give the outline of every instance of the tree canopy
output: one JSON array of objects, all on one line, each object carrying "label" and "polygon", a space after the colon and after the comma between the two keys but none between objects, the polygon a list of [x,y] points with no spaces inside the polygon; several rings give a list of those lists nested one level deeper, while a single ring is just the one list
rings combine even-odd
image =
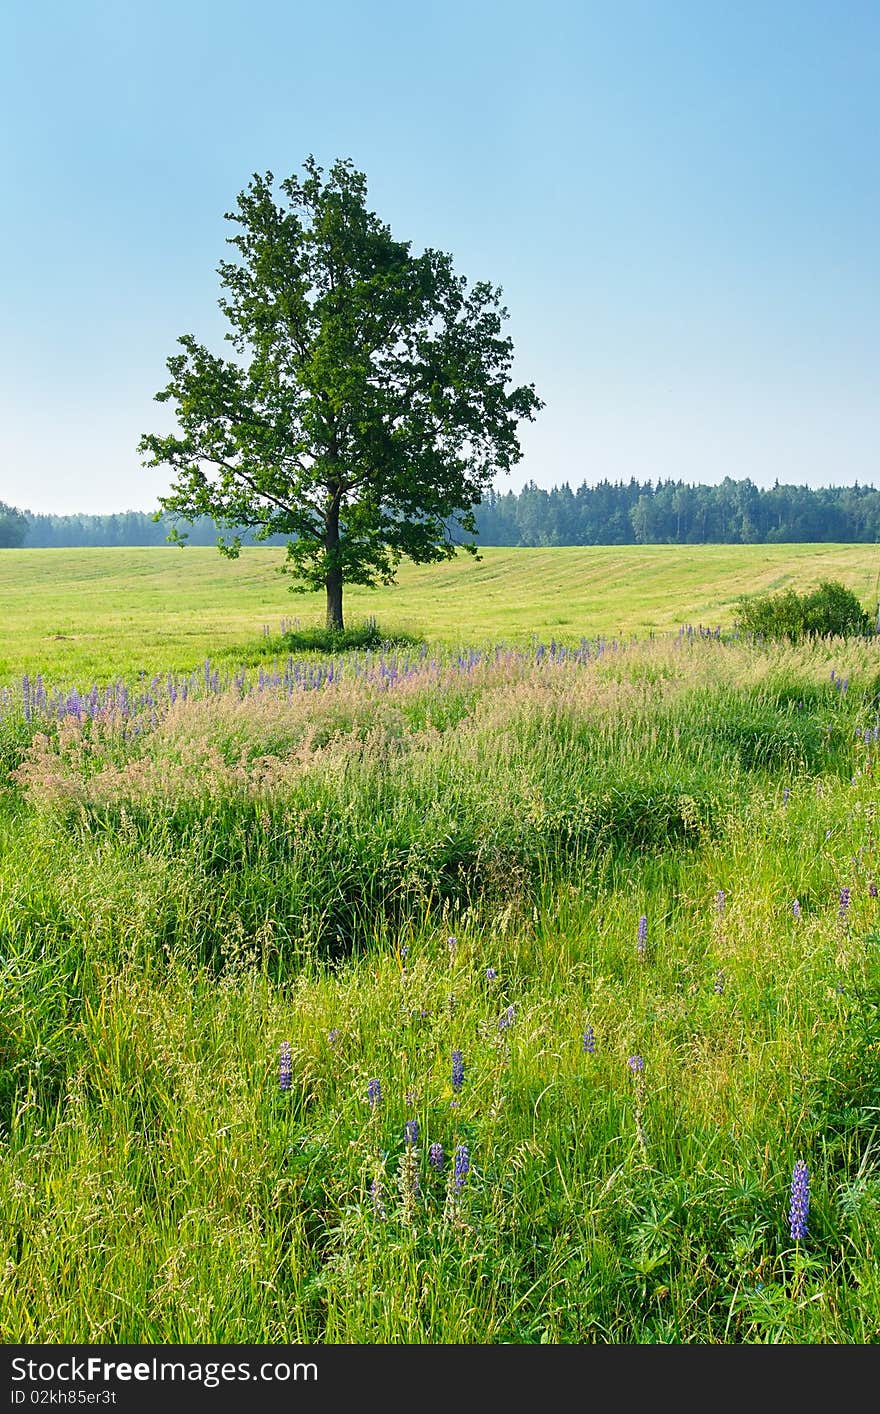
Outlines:
[{"label": "tree canopy", "polygon": [[[167,359],[170,381],[156,399],[175,403],[179,433],[143,436],[139,445],[147,466],[170,465],[177,477],[160,508],[186,521],[209,515],[223,528],[249,527],[261,538],[288,536],[287,566],[300,589],[326,588],[328,628],[343,628],[342,584],[391,583],[402,556],[424,564],[456,553],[453,530],[475,533],[473,509],[496,476],[519,461],[518,423],[543,407],[533,385],[511,386],[513,345],[501,332],[506,315],[499,288],[455,274],[451,256],[429,248],[416,257],[366,205],[366,178],[347,160],[336,160],[328,174],[309,156],[302,179],[292,175],[275,192],[273,174],[255,175],[227,219],[239,228],[229,239],[238,256],[218,266],[234,359],[213,355],[188,334],[178,339],[182,351]],[[224,553],[237,555],[241,539],[235,533],[219,542]]]}]

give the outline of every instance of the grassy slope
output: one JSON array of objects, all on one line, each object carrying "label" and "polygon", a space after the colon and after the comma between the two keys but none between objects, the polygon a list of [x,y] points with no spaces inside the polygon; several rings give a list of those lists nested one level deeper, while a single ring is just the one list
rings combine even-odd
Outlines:
[{"label": "grassy slope", "polygon": [[[875,643],[821,643],[795,650],[660,639],[574,667],[457,668],[385,691],[344,677],[326,691],[192,701],[141,733],[99,723],[82,744],[74,721],[34,739],[26,771],[0,791],[0,1288],[0,1341],[876,1343],[880,1339],[878,1091],[880,879],[874,770],[879,699]],[[404,570],[399,589],[349,596],[350,615],[457,640],[624,632],[730,620],[738,592],[840,577],[872,604],[874,546],[507,551],[429,571]],[[0,557],[3,678],[36,668],[62,682],[260,652],[262,623],[320,612],[267,573],[278,552],[256,551],[229,565],[212,551],[9,552]],[[796,1247],[787,1220],[792,1163],[802,1157],[811,1169],[810,1237]],[[22,759],[29,728],[11,714],[0,736],[9,763]],[[451,1184],[451,1154],[464,1142],[473,1165],[459,1201]],[[292,1042],[292,1088],[278,1090],[279,1044]],[[464,1053],[464,1089],[452,1092],[452,1049]],[[418,1117],[418,1157],[404,1145],[404,1121]],[[427,1145],[445,1145],[444,1176],[429,1168]],[[418,1165],[421,1191],[408,1207],[407,1162]],[[381,1079],[382,1105],[367,1106],[367,1080]],[[637,951],[639,916],[647,917],[647,951]]]},{"label": "grassy slope", "polygon": [[[732,626],[738,595],[790,585],[802,588],[833,577],[854,590],[869,609],[875,606],[880,553],[871,545],[781,545],[777,546],[675,546],[521,549],[486,548],[479,563],[462,554],[455,562],[429,567],[402,566],[398,585],[383,590],[348,589],[345,607],[350,624],[374,614],[387,633],[404,630],[448,643],[527,639],[531,634],[560,639],[673,630],[683,623]],[[288,581],[277,574],[284,553],[271,549],[246,549],[237,563],[225,560],[212,548],[164,548],[5,551],[0,556],[0,682],[41,670],[51,681],[106,680],[116,675],[191,668],[206,656],[240,658],[255,647],[267,622],[277,634],[282,617],[299,618],[305,627],[322,620],[321,595],[291,595]]]}]

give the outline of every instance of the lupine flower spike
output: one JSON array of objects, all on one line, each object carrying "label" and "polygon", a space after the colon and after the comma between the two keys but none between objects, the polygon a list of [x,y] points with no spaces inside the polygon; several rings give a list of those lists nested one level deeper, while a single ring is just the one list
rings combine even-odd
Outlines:
[{"label": "lupine flower spike", "polygon": [[463,1144],[456,1148],[454,1159],[454,1188],[456,1193],[460,1194],[464,1187],[470,1168],[469,1150],[467,1146]]},{"label": "lupine flower spike", "polygon": [[807,1236],[807,1224],[809,1205],[809,1177],[806,1163],[799,1159],[794,1166],[791,1187],[791,1201],[789,1217],[791,1238],[796,1241],[804,1241]]},{"label": "lupine flower spike", "polygon": [[367,1098],[371,1108],[375,1109],[381,1103],[381,1089],[380,1080],[373,1078],[368,1081],[367,1090]]},{"label": "lupine flower spike", "polygon": [[445,1219],[460,1227],[464,1225],[461,1214],[461,1197],[470,1169],[470,1160],[468,1146],[462,1143],[455,1149],[447,1183],[445,1213]]},{"label": "lupine flower spike", "polygon": [[463,1055],[461,1050],[453,1050],[452,1055],[452,1085],[454,1090],[458,1092],[462,1089],[464,1078],[464,1072]]},{"label": "lupine flower spike", "polygon": [[583,1051],[592,1055],[595,1051],[595,1037],[593,1027],[588,1026],[585,1031],[583,1037]]},{"label": "lupine flower spike", "polygon": [[381,1182],[378,1177],[374,1177],[370,1186],[370,1195],[374,1213],[377,1218],[384,1221],[387,1216],[386,1210],[383,1198],[383,1190]]},{"label": "lupine flower spike", "polygon": [[416,1147],[418,1139],[418,1125],[415,1119],[406,1121],[404,1133],[405,1141],[404,1152],[400,1159],[397,1180],[401,1201],[401,1217],[405,1223],[410,1224],[414,1221],[416,1209],[415,1205],[420,1192],[418,1173]]},{"label": "lupine flower spike", "polygon": [[292,1063],[290,1043],[285,1041],[280,1044],[279,1065],[279,1086],[282,1091],[290,1090],[292,1083]]},{"label": "lupine flower spike", "polygon": [[647,917],[643,915],[639,918],[637,934],[637,949],[639,957],[644,959],[646,953],[647,937]]},{"label": "lupine flower spike", "polygon": [[647,1138],[643,1121],[644,1079],[644,1058],[638,1054],[628,1057],[628,1065],[634,1082],[635,1096],[634,1116],[637,1139],[643,1155],[647,1157]]},{"label": "lupine flower spike", "polygon": [[432,1168],[438,1173],[442,1171],[444,1164],[444,1152],[442,1143],[435,1142],[430,1145],[429,1152],[429,1162]]}]

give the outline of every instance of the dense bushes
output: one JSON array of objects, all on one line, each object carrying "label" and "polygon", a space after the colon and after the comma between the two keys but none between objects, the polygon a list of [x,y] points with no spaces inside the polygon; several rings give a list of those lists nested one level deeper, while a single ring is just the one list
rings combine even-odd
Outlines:
[{"label": "dense bushes", "polygon": [[774,639],[786,639],[795,642],[811,637],[867,635],[873,632],[873,622],[853,592],[837,581],[823,581],[817,589],[801,595],[791,588],[775,595],[744,596],[740,598],[738,626],[742,632]]}]

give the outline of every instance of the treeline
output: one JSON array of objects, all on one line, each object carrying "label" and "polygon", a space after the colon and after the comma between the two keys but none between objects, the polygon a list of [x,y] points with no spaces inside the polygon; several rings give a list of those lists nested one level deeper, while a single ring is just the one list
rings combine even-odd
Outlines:
[{"label": "treeline", "polygon": [[548,491],[529,482],[519,493],[490,492],[475,512],[480,544],[504,546],[818,542],[874,542],[880,540],[880,490],[862,486],[817,488],[778,484],[762,490],[748,480],[737,481],[727,478],[717,486],[691,485],[678,481],[583,484],[573,491],[567,483]]},{"label": "treeline", "polygon": [[[63,515],[41,514],[18,510],[0,503],[0,547],[13,546],[29,548],[100,547],[114,546],[125,547],[165,545],[172,527],[172,520],[164,518],[156,521],[151,513],[130,511],[107,515]],[[221,532],[210,518],[205,517],[191,523],[179,522],[177,528],[181,533],[186,532],[187,543],[194,545],[215,545]],[[243,528],[238,531],[242,543],[254,543],[254,533]],[[267,544],[284,544],[284,537],[272,537]],[[225,531],[227,537],[235,532]]]},{"label": "treeline", "polygon": [[[574,491],[567,482],[548,491],[530,482],[519,493],[490,491],[475,510],[479,544],[501,546],[820,542],[880,542],[880,490],[864,486],[815,488],[778,484],[763,490],[749,480],[726,479],[717,486],[686,484],[680,481],[583,483]],[[23,511],[0,503],[0,547],[140,546],[166,544],[172,525],[170,518],[156,521],[150,513],[128,511],[111,515],[45,515]],[[179,528],[193,545],[215,545],[220,533],[212,520],[205,518]],[[239,530],[242,543],[254,543],[253,531]],[[265,544],[284,544],[283,537],[274,536]]]}]

